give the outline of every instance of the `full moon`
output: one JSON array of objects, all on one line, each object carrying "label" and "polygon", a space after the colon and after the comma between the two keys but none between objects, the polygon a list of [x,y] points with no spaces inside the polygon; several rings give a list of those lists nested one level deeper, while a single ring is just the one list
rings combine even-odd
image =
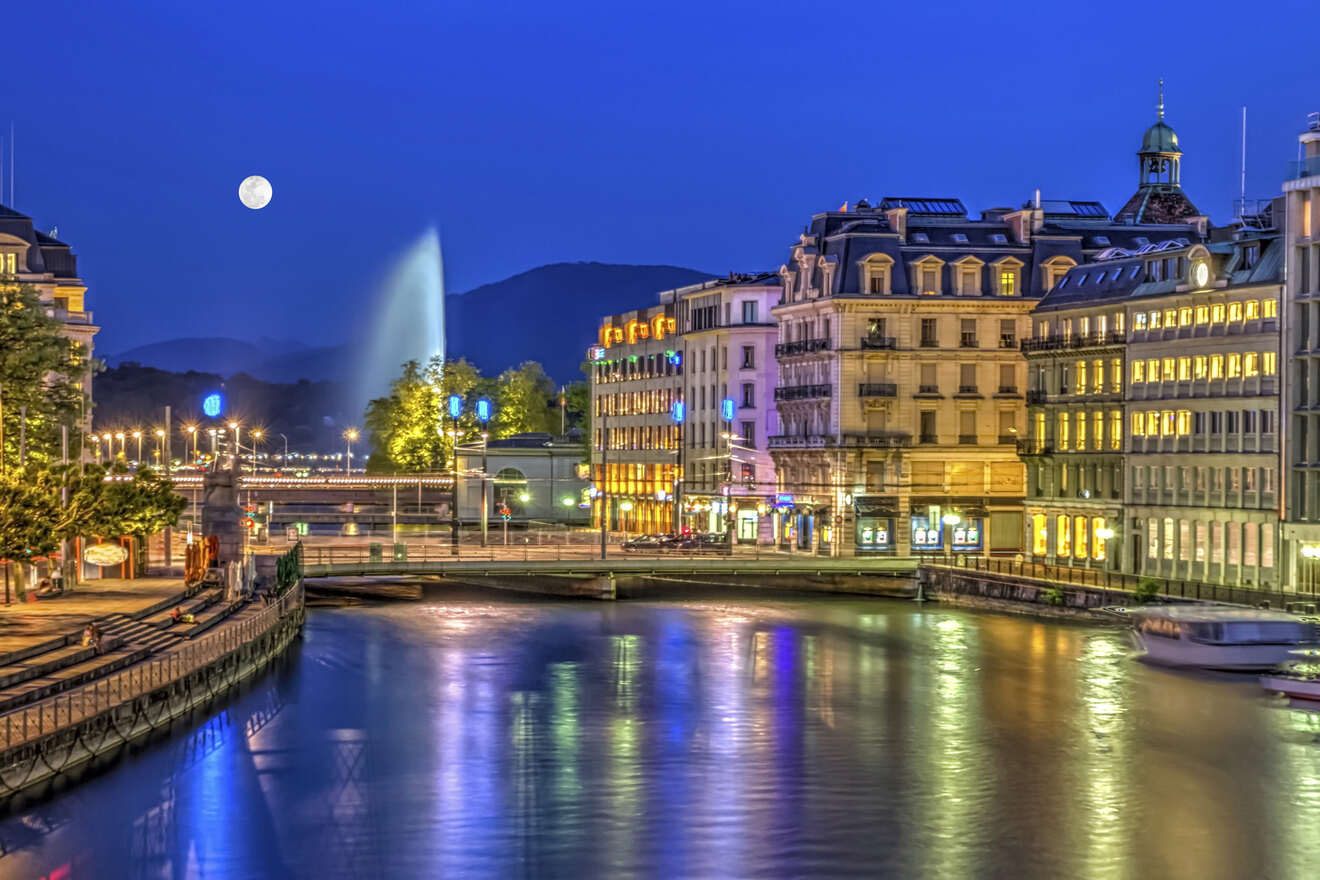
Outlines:
[{"label": "full moon", "polygon": [[241,202],[250,209],[257,210],[266,206],[271,200],[273,192],[270,182],[261,175],[253,175],[244,179],[241,183],[238,191]]}]

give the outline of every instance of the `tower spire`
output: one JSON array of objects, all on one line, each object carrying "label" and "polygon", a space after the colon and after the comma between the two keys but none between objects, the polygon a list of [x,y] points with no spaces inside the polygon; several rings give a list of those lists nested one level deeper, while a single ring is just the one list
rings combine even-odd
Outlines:
[{"label": "tower spire", "polygon": [[1164,93],[1164,81],[1162,77],[1158,79],[1158,94],[1157,111],[1159,120],[1163,121],[1165,116]]}]

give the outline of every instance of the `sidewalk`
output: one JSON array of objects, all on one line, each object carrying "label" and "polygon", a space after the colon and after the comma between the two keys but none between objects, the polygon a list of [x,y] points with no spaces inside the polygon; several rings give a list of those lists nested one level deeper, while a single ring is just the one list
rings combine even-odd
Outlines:
[{"label": "sidewalk", "polygon": [[78,631],[92,620],[116,613],[132,615],[176,596],[183,597],[185,588],[181,577],[170,578],[102,579],[86,582],[75,587],[73,592],[56,598],[9,605],[0,604],[0,654],[5,654]]}]

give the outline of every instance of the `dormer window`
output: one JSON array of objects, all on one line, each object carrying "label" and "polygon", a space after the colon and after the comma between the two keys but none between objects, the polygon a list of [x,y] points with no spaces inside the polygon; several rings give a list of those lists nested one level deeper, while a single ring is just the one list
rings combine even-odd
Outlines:
[{"label": "dormer window", "polygon": [[994,262],[991,267],[991,276],[994,287],[994,293],[1001,296],[1017,296],[1021,294],[1020,281],[1023,263],[1015,258],[1006,256]]},{"label": "dormer window", "polygon": [[[941,274],[944,262],[931,254],[911,263],[909,276],[914,286],[914,292],[923,295],[937,295],[942,293],[941,282]],[[951,270],[951,279],[957,284],[956,264]]]},{"label": "dormer window", "polygon": [[1065,256],[1055,256],[1045,261],[1041,264],[1043,288],[1047,290],[1054,287],[1057,281],[1076,265],[1075,261]]},{"label": "dormer window", "polygon": [[927,233],[921,232],[914,232],[911,236],[911,240],[916,243],[929,243],[929,237]]},{"label": "dormer window", "polygon": [[1101,235],[1093,236],[1093,243],[1100,246],[1110,246],[1110,240],[1107,236]]},{"label": "dormer window", "polygon": [[1007,244],[1007,237],[1002,233],[992,233],[990,237],[991,243],[1002,245]]},{"label": "dormer window", "polygon": [[968,243],[968,238],[966,234],[960,233],[954,233],[952,236],[952,240],[956,243],[964,244]]},{"label": "dormer window", "polygon": [[1256,265],[1260,257],[1260,248],[1259,244],[1252,244],[1242,247],[1242,267],[1247,269],[1252,268]]},{"label": "dormer window", "polygon": [[891,272],[893,261],[887,254],[872,254],[861,263],[861,276],[862,290],[866,293],[873,295],[887,295],[891,293]]},{"label": "dormer window", "polygon": [[930,266],[923,266],[920,271],[920,290],[923,295],[934,295],[939,293],[939,272],[938,268]]}]

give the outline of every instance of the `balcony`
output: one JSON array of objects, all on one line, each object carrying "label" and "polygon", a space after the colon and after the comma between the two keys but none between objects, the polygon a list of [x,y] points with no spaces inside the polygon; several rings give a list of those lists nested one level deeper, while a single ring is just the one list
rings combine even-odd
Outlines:
[{"label": "balcony", "polygon": [[938,443],[936,434],[930,434],[922,433],[919,438],[919,443],[926,445],[934,445]]},{"label": "balcony", "polygon": [[981,398],[977,385],[959,385],[957,393],[953,396],[964,398]]},{"label": "balcony", "polygon": [[816,338],[818,339],[800,340],[793,342],[775,344],[775,357],[787,357],[813,353],[829,350],[829,340],[825,338]]},{"label": "balcony", "polygon": [[1047,455],[1052,454],[1054,450],[1052,441],[1036,439],[1017,439],[1016,444],[1018,454],[1023,456],[1040,455]]},{"label": "balcony", "polygon": [[958,434],[958,443],[961,445],[977,445],[977,434]]},{"label": "balcony", "polygon": [[916,394],[918,396],[924,395],[939,396],[939,390],[938,385],[919,385]]},{"label": "balcony", "polygon": [[827,384],[813,384],[775,388],[774,399],[780,401],[802,400],[831,397],[831,386]]},{"label": "balcony", "polygon": [[894,383],[860,383],[858,387],[858,395],[863,398],[886,397],[897,397],[897,385]]},{"label": "balcony", "polygon": [[1052,337],[1047,337],[1023,339],[1020,344],[1021,351],[1025,353],[1029,352],[1055,350],[1065,347],[1065,341],[1060,337],[1054,336]]},{"label": "balcony", "polygon": [[1320,175],[1320,156],[1315,156],[1289,162],[1287,179],[1291,180]]},{"label": "balcony", "polygon": [[1016,385],[1000,385],[997,390],[996,394],[1000,396],[1016,396],[1018,393],[1018,389]]},{"label": "balcony", "polygon": [[1026,392],[1025,396],[1027,404],[1043,404],[1047,402],[1048,396],[1047,392],[1041,389],[1031,389]]},{"label": "balcony", "polygon": [[978,348],[979,344],[975,334],[965,333],[960,334],[960,348]]},{"label": "balcony", "polygon": [[1099,333],[1080,334],[1071,338],[1070,344],[1071,348],[1081,348],[1116,345],[1123,345],[1127,339],[1125,333],[1117,331],[1112,331],[1105,333]]},{"label": "balcony", "polygon": [[1001,445],[1016,445],[1019,440],[1017,434],[999,434],[997,442]]},{"label": "balcony", "polygon": [[896,338],[892,336],[873,336],[870,335],[861,337],[860,342],[861,349],[876,350],[892,350],[896,349]]},{"label": "balcony", "polygon": [[921,348],[938,348],[939,344],[937,338],[932,338],[922,337],[919,344]]},{"label": "balcony", "polygon": [[999,348],[1004,349],[1014,349],[1018,347],[1016,337],[1015,335],[1007,334],[1001,334],[999,344]]},{"label": "balcony", "polygon": [[844,434],[837,436],[820,434],[798,435],[773,435],[768,438],[768,449],[804,449],[850,447],[857,448],[890,448],[911,446],[912,436],[906,432],[872,432],[864,434]]}]

